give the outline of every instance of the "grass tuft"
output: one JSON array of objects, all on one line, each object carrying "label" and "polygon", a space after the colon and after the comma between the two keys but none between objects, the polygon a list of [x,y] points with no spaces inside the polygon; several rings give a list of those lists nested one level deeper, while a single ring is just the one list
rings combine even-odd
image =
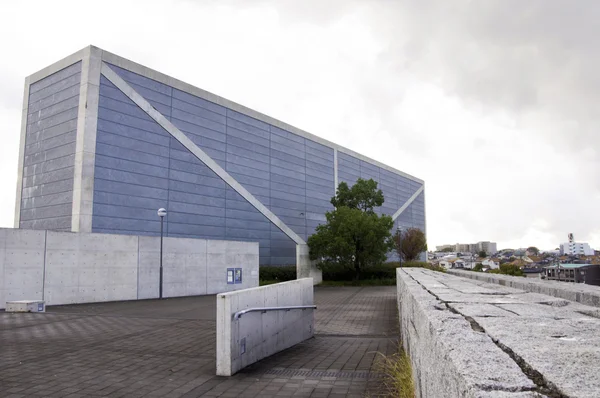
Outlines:
[{"label": "grass tuft", "polygon": [[377,396],[382,397],[415,398],[414,384],[410,359],[399,342],[397,351],[390,355],[385,355],[379,352],[375,365],[375,370],[383,376]]}]

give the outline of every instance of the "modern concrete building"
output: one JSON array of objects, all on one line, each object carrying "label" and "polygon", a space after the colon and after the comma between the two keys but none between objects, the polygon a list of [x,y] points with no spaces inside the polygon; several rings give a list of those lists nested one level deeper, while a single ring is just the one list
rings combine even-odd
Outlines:
[{"label": "modern concrete building", "polygon": [[90,46],[28,77],[25,84],[15,222],[17,228],[144,235],[159,235],[160,223],[155,210],[166,207],[165,232],[167,236],[233,240],[259,241],[261,264],[297,264],[297,256],[307,256],[306,241],[331,207],[329,201],[341,180],[352,184],[359,178],[374,178],[384,192],[385,202],[379,211],[393,216],[396,227],[417,227],[425,231],[424,181],[250,109],[95,47]]},{"label": "modern concrete building", "polygon": [[593,256],[595,252],[589,245],[588,243],[582,243],[574,242],[570,241],[571,242],[560,243],[560,255],[589,256]]},{"label": "modern concrete building", "polygon": [[542,275],[544,279],[569,282],[590,284],[591,285],[600,285],[600,265],[594,264],[560,264],[544,267]]}]

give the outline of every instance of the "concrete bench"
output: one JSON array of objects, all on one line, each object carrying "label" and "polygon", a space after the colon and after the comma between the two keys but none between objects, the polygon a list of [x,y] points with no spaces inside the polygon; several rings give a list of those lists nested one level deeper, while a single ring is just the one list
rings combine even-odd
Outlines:
[{"label": "concrete bench", "polygon": [[45,302],[41,300],[20,300],[18,301],[10,301],[6,302],[6,307],[5,312],[45,312]]}]

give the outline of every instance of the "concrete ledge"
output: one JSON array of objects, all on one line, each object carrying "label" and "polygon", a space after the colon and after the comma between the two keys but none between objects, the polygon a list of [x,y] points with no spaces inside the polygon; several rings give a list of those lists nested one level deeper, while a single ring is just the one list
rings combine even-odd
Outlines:
[{"label": "concrete ledge", "polygon": [[600,286],[543,280],[536,280],[529,278],[511,276],[507,275],[491,274],[479,272],[457,270],[451,269],[448,273],[455,275],[485,282],[497,284],[514,288],[529,292],[542,294],[580,303],[589,306],[600,307]]},{"label": "concrete ledge", "polygon": [[431,279],[425,270],[416,269],[397,269],[398,304],[403,347],[411,359],[417,397],[437,398],[446,397],[489,397],[504,396],[508,397],[527,396],[536,396],[530,392],[536,385],[525,376],[517,364],[484,333],[474,330],[464,317],[451,311],[445,304],[425,289],[416,280]]},{"label": "concrete ledge", "polygon": [[45,312],[45,308],[44,301],[38,300],[21,300],[17,301],[10,301],[6,303],[6,312]]},{"label": "concrete ledge", "polygon": [[546,396],[551,397],[597,397],[600,390],[600,381],[597,376],[600,359],[600,309],[541,294],[527,292],[510,287],[486,283],[423,269],[403,269],[398,271],[399,304],[402,316],[401,323],[404,344],[411,356],[420,397]]},{"label": "concrete ledge", "polygon": [[314,303],[313,294],[313,281],[311,277],[297,280],[221,294],[217,295],[217,365],[217,376],[230,376],[249,365],[310,338],[314,336],[314,309],[298,309],[286,311],[252,312],[244,315],[238,320],[232,319],[235,313],[244,309],[262,307],[277,307],[311,305]]}]

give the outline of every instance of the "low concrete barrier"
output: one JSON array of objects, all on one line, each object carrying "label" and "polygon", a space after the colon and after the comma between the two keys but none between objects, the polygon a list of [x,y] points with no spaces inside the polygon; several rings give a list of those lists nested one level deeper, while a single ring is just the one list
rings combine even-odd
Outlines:
[{"label": "low concrete barrier", "polygon": [[239,319],[234,319],[234,314],[242,310],[252,308],[300,306],[308,306],[313,305],[313,281],[311,277],[297,280],[221,294],[217,295],[217,375],[224,376],[230,376],[249,365],[310,338],[314,336],[314,309],[275,310],[264,312],[259,311],[246,313]]},{"label": "low concrete barrier", "polygon": [[506,393],[502,397],[525,396],[510,393],[531,390],[535,386],[508,355],[498,348],[488,336],[473,329],[464,317],[449,310],[445,305],[413,278],[432,280],[427,271],[419,268],[397,269],[397,289],[402,341],[404,348],[411,360],[417,397],[430,398],[457,397],[492,397],[500,391]]},{"label": "low concrete barrier", "polygon": [[600,309],[557,298],[424,269],[398,269],[398,292],[403,344],[412,362],[418,397],[598,397],[600,382],[597,376],[600,359]]},{"label": "low concrete barrier", "polygon": [[537,280],[530,278],[518,277],[506,275],[492,274],[480,272],[466,271],[452,269],[447,272],[454,275],[515,288],[529,292],[543,294],[576,302],[589,306],[600,307],[600,286],[544,280]]},{"label": "low concrete barrier", "polygon": [[[160,237],[87,233],[79,233],[16,229],[0,229],[0,308],[4,308],[7,301],[26,300],[43,300],[49,305],[158,298],[160,251]],[[163,297],[172,297],[211,294],[254,287],[259,285],[259,250],[257,242],[247,242],[178,238],[164,238],[163,251]]]}]

